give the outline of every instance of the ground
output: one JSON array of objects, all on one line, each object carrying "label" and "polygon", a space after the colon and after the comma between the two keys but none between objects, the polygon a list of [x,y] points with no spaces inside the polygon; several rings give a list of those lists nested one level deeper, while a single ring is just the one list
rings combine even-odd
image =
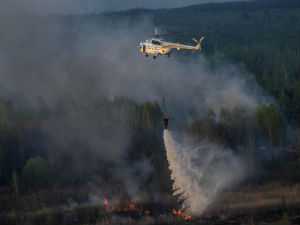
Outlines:
[{"label": "ground", "polygon": [[191,219],[185,220],[183,216],[172,214],[171,210],[150,203],[146,204],[138,204],[120,209],[116,207],[112,210],[107,208],[100,199],[93,204],[87,199],[88,189],[84,188],[79,189],[71,188],[56,189],[39,191],[38,193],[12,197],[8,195],[1,197],[1,210],[6,211],[1,214],[0,221],[2,225],[9,224],[83,224],[168,224],[251,224],[282,224],[287,225],[300,223],[299,209],[299,204],[300,184],[286,185],[273,182],[258,186],[251,186],[243,185],[235,190],[224,193],[209,207],[203,215],[199,216],[192,216]]}]

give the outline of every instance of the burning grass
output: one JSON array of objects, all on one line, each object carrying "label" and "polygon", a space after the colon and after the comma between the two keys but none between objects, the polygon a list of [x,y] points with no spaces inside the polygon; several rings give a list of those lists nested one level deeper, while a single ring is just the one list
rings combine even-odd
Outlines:
[{"label": "burning grass", "polygon": [[105,197],[103,202],[104,208],[104,212],[107,213],[112,213],[117,214],[115,213],[122,214],[128,214],[126,213],[133,214],[138,214],[139,216],[146,215],[150,215],[151,213],[152,212],[148,209],[144,209],[143,205],[141,204],[136,205],[134,202],[134,201],[131,200],[129,204],[116,204],[112,203],[106,198]]},{"label": "burning grass", "polygon": [[[157,208],[152,214],[150,209],[145,208],[143,207],[146,207],[141,204],[136,204],[131,200],[129,204],[127,205],[112,204],[107,198],[104,198],[103,204],[104,206],[105,214],[111,213],[117,215],[134,216],[132,217],[139,218],[147,215],[150,216],[158,215],[162,213],[167,213],[165,212],[158,212]],[[190,214],[185,213],[183,209],[172,209],[169,214],[174,216],[177,217],[181,217],[185,220],[188,220],[192,218]]]},{"label": "burning grass", "polygon": [[[234,191],[226,193],[216,202],[201,216],[191,216],[174,204],[165,205],[161,202],[137,203],[129,199],[122,202],[108,198],[104,198],[97,203],[84,202],[70,205],[66,208],[66,204],[58,204],[63,200],[58,197],[70,197],[71,193],[63,194],[63,190],[53,193],[49,193],[50,191],[44,191],[34,196],[19,196],[15,201],[16,208],[7,209],[7,211],[0,214],[0,225],[24,224],[37,225],[41,224],[45,225],[94,224],[100,225],[121,224],[135,225],[158,224],[192,224],[196,225],[219,224],[255,224],[259,223],[272,224],[299,224],[299,184],[288,186],[284,186],[276,184],[267,184],[269,185],[250,187],[244,187]],[[51,202],[44,196],[53,196]],[[37,207],[44,206],[39,209],[30,206],[34,203]],[[57,206],[53,206],[54,200],[57,201]],[[36,202],[29,202],[33,198]],[[38,205],[36,201],[40,201]]]},{"label": "burning grass", "polygon": [[173,209],[172,212],[173,215],[177,215],[181,216],[186,220],[187,220],[191,219],[191,215],[184,213],[182,209],[177,210]]}]

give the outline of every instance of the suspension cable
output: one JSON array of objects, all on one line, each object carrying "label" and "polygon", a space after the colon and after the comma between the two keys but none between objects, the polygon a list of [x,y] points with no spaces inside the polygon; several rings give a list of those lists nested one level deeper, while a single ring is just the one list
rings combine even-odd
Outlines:
[{"label": "suspension cable", "polygon": [[157,57],[157,61],[159,76],[161,89],[162,99],[162,108],[163,114],[166,113],[166,97],[165,86],[164,81],[162,75],[161,67],[159,57]]}]

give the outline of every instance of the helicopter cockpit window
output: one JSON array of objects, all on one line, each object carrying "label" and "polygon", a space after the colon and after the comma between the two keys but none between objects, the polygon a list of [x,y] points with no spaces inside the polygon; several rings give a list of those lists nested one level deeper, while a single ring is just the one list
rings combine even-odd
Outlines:
[{"label": "helicopter cockpit window", "polygon": [[161,43],[159,41],[153,40],[152,39],[152,44],[160,45]]}]

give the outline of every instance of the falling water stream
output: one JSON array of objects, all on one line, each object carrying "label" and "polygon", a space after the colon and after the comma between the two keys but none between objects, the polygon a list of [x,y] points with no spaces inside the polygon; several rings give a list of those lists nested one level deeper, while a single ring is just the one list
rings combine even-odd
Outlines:
[{"label": "falling water stream", "polygon": [[165,129],[163,134],[166,153],[172,180],[173,180],[173,194],[179,196],[179,199],[183,201],[182,208],[194,215],[200,215],[211,203],[215,201],[222,191],[231,187],[243,178],[245,173],[245,169],[239,159],[229,150],[220,148],[215,145],[206,143],[195,144],[191,141],[187,141],[186,143],[180,144],[175,140],[173,133],[166,129]]}]

